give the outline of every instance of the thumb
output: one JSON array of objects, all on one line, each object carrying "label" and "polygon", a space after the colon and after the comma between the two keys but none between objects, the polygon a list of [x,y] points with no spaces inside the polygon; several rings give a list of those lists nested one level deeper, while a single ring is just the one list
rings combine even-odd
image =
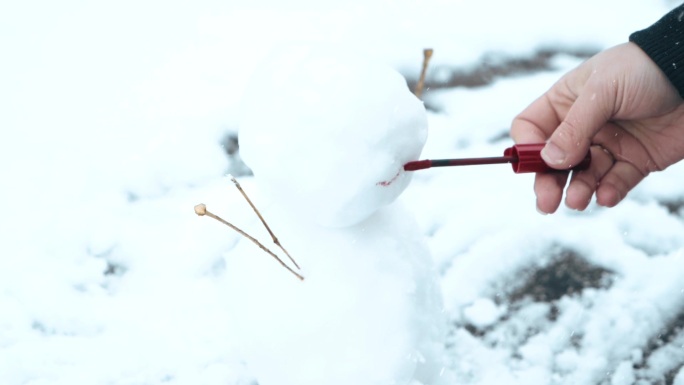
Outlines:
[{"label": "thumb", "polygon": [[[568,169],[579,163],[588,152],[593,138],[611,117],[615,100],[609,96],[610,92],[591,86],[588,82],[582,90],[561,123],[548,139],[546,145],[541,152],[542,159],[550,166],[557,169]],[[611,83],[607,89],[614,89]]]}]

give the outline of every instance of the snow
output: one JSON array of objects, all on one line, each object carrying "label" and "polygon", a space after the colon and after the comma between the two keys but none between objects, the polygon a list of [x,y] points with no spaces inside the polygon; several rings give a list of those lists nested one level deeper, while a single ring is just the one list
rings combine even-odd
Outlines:
[{"label": "snow", "polygon": [[[241,156],[254,173],[255,183],[268,201],[265,214],[281,228],[290,230],[278,236],[288,240],[305,277],[305,283],[294,280],[273,265],[266,267],[259,248],[236,246],[226,264],[227,302],[235,314],[232,320],[242,357],[260,385],[381,384],[435,383],[442,368],[446,320],[429,251],[411,214],[392,203],[409,184],[410,174],[403,170],[404,163],[418,159],[427,135],[427,117],[423,103],[410,92],[403,77],[390,67],[334,46],[286,45],[270,55],[254,73],[244,99],[239,130]],[[250,293],[246,302],[243,292]]]},{"label": "snow", "polygon": [[485,328],[495,323],[502,313],[501,309],[489,298],[478,298],[469,306],[463,309],[464,317],[468,323],[480,329]]},{"label": "snow", "polygon": [[365,219],[381,207],[394,201],[409,184],[410,174],[403,171],[403,165],[418,158],[427,137],[427,116],[422,103],[410,92],[403,77],[390,67],[336,47],[299,45],[282,47],[268,57],[254,74],[245,96],[239,130],[242,157],[250,168],[264,191],[270,191],[279,203],[317,223],[329,226],[349,226]]},{"label": "snow", "polygon": [[235,313],[229,322],[237,337],[236,342],[249,367],[261,384],[346,384],[407,383],[414,378],[424,381],[437,377],[443,366],[442,357],[446,320],[442,312],[442,304],[428,251],[409,213],[397,204],[387,206],[359,224],[342,228],[329,228],[320,226],[279,205],[267,203],[262,213],[286,248],[301,267],[306,280],[300,282],[267,257],[261,250],[246,242],[239,243],[227,259],[224,289],[226,305]]},{"label": "snow", "polygon": [[[0,72],[0,166],[3,183],[0,200],[0,384],[251,384],[258,373],[315,358],[315,350],[329,355],[328,369],[346,373],[361,367],[368,374],[377,355],[379,369],[402,361],[392,353],[438,336],[420,326],[439,315],[422,316],[417,307],[435,310],[435,303],[410,297],[406,284],[413,280],[443,293],[443,316],[448,320],[441,368],[431,368],[447,383],[472,384],[684,384],[684,284],[682,163],[648,177],[617,208],[605,209],[592,204],[585,213],[562,209],[555,215],[541,216],[535,212],[531,175],[516,175],[505,165],[418,171],[397,200],[354,226],[323,228],[285,208],[249,174],[237,177],[283,243],[302,266],[306,281],[299,282],[262,251],[224,226],[191,212],[198,202],[272,246],[258,219],[225,174],[243,169],[236,154],[227,157],[219,142],[239,131],[241,107],[250,78],[272,49],[285,43],[336,45],[413,77],[419,72],[422,48],[435,48],[429,77],[456,68],[472,71],[486,54],[500,61],[529,56],[540,49],[595,50],[624,41],[630,32],[647,26],[676,4],[670,1],[624,3],[616,0],[563,2],[401,1],[256,1],[245,4],[205,0],[188,5],[177,2],[119,2],[115,5],[78,2],[6,2],[0,5],[0,41],[5,59]],[[479,88],[447,88],[426,90],[428,136],[421,158],[496,156],[512,143],[505,135],[513,116],[580,60],[572,55],[556,55],[549,69],[503,77]],[[292,344],[291,354],[248,367],[248,358],[270,358],[260,346],[267,343]],[[382,336],[397,331],[407,339],[393,341],[395,349],[381,349]],[[362,291],[378,276],[386,285],[366,296]],[[301,366],[301,376],[325,376],[314,366]],[[428,279],[430,254],[438,271],[437,281]],[[306,327],[315,327],[327,340],[308,338]],[[341,255],[354,255],[354,270],[339,260]],[[321,322],[328,322],[339,334],[320,331]],[[353,239],[358,226],[366,226],[367,235]],[[315,288],[294,301],[304,284]],[[404,323],[396,323],[388,316],[402,313]],[[424,356],[405,358],[417,367]],[[368,342],[368,353],[353,349]],[[407,242],[423,251],[404,250]],[[273,279],[282,290],[268,290]],[[381,245],[395,254],[377,252]]]}]

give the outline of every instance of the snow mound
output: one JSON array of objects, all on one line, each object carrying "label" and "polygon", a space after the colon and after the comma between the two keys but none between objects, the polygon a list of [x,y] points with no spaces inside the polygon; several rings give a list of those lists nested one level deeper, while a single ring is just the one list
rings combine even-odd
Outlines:
[{"label": "snow mound", "polygon": [[393,202],[409,184],[410,176],[402,170],[405,163],[418,158],[427,137],[427,117],[423,104],[409,90],[403,77],[393,69],[350,52],[319,46],[288,46],[276,50],[256,71],[244,99],[239,136],[242,157],[254,173],[263,190],[273,192],[278,202],[324,226],[337,227],[350,226],[367,218],[379,208]]},{"label": "snow mound", "polygon": [[428,250],[413,218],[399,201],[380,209],[368,219],[356,225],[343,228],[332,228],[315,225],[290,214],[285,207],[270,205],[262,212],[302,268],[306,280],[300,282],[250,242],[241,242],[226,256],[225,301],[233,313],[229,326],[235,333],[235,341],[249,369],[262,385],[365,385],[388,384],[404,385],[418,381],[422,384],[437,384],[443,367],[443,343],[447,327],[439,287]]}]

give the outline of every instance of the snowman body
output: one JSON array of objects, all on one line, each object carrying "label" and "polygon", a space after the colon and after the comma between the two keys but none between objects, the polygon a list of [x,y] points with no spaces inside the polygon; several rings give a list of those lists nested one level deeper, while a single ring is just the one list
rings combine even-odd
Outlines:
[{"label": "snowman body", "polygon": [[227,272],[233,317],[233,328],[238,336],[241,352],[260,385],[341,385],[345,384],[372,385],[408,384],[415,380],[425,384],[434,384],[442,368],[441,358],[444,329],[441,298],[429,253],[420,237],[417,225],[400,203],[396,202],[379,210],[369,218],[355,225],[342,228],[326,228],[297,218],[272,205],[263,213],[287,249],[302,267],[305,280],[300,282],[250,242],[241,242],[227,257]]},{"label": "snowman body", "polygon": [[418,157],[426,138],[427,123],[423,104],[410,94],[402,77],[391,69],[351,54],[321,48],[297,47],[275,53],[259,71],[245,102],[245,117],[240,128],[241,155],[255,175],[253,188],[260,198],[259,208],[275,233],[301,267],[305,280],[301,282],[251,243],[243,240],[226,256],[226,290],[232,314],[230,327],[236,332],[236,341],[248,366],[261,385],[370,385],[437,384],[441,370],[445,324],[440,293],[430,255],[412,215],[396,199],[411,180],[402,165]]}]

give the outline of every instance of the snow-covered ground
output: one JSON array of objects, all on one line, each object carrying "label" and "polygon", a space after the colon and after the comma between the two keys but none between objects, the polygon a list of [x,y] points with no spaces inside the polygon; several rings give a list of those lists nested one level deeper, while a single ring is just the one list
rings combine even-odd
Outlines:
[{"label": "snow-covered ground", "polygon": [[[453,73],[476,73],[484,59],[494,67],[552,52],[547,68],[499,77],[480,87],[443,87],[426,90],[429,132],[422,158],[496,156],[512,143],[506,135],[512,117],[580,60],[574,52],[592,52],[624,41],[630,32],[648,26],[677,3],[670,1],[581,0],[572,2],[532,0],[506,1],[290,1],[206,2],[6,2],[0,5],[0,177],[0,384],[252,384],[253,378],[237,345],[235,300],[251,301],[251,292],[227,291],[236,249],[254,247],[237,234],[192,212],[199,201],[237,225],[258,233],[259,222],[225,174],[234,173],[260,208],[269,209],[235,151],[242,98],[253,70],[274,46],[292,41],[334,44],[359,51],[416,79],[424,47],[435,48],[429,76],[433,85],[446,84]],[[684,184],[684,163],[647,178],[621,205],[609,210],[592,205],[586,212],[561,211],[545,217],[535,211],[531,175],[516,175],[505,165],[419,171],[399,200],[415,216],[436,264],[449,323],[443,376],[458,384],[684,384]],[[310,235],[274,228],[286,247],[289,238]],[[320,237],[307,240],[312,248],[322,248]],[[333,354],[345,346],[325,346]],[[275,319],[268,336],[281,326]]]}]

